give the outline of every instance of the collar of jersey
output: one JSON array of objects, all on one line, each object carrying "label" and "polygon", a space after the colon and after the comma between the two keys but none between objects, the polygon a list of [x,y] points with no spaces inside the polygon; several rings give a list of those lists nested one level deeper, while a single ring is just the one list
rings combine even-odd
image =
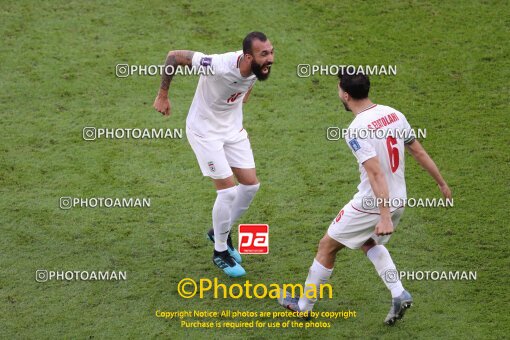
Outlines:
[{"label": "collar of jersey", "polygon": [[362,113],[372,109],[378,105],[376,104],[374,104],[369,107],[359,112],[358,115]]}]

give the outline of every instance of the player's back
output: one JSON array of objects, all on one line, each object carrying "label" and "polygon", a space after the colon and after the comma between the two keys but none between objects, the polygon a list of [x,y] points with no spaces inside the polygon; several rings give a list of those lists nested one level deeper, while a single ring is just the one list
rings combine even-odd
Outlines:
[{"label": "player's back", "polygon": [[411,128],[404,115],[400,112],[388,106],[374,104],[374,105],[359,113],[349,127],[350,135],[346,139],[353,152],[358,160],[360,173],[361,182],[358,188],[358,192],[354,197],[354,201],[360,204],[364,197],[375,197],[370,185],[368,176],[362,164],[365,161],[375,156],[378,158],[381,169],[385,176],[388,185],[389,195],[390,198],[406,198],[405,169],[404,155],[405,153],[405,143],[414,138]]}]

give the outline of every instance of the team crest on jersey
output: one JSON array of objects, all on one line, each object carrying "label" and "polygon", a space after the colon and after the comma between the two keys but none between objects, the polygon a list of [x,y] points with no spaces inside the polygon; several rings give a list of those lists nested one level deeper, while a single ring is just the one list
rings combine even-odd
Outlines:
[{"label": "team crest on jersey", "polygon": [[212,62],[212,58],[210,57],[202,57],[200,61],[200,65],[205,66],[203,67],[208,67],[210,66]]},{"label": "team crest on jersey", "polygon": [[355,152],[361,149],[361,148],[356,138],[354,138],[348,142],[350,146],[353,150]]},{"label": "team crest on jersey", "polygon": [[210,168],[211,172],[215,172],[215,167],[213,162],[211,160],[209,163],[208,161],[209,170]]}]

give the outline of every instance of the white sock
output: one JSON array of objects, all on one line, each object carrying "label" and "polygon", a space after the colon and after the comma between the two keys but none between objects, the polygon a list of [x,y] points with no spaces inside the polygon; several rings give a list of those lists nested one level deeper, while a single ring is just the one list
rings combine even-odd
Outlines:
[{"label": "white sock", "polygon": [[[304,295],[300,297],[298,304],[300,311],[311,311],[313,308],[317,298],[308,298],[306,292],[315,290],[315,296],[319,296],[320,286],[321,284],[325,284],[330,277],[332,273],[333,269],[329,269],[320,264],[315,258],[309,270],[308,276],[305,282]],[[313,284],[313,286],[308,286],[309,284]],[[312,295],[312,292],[307,294]]]},{"label": "white sock", "polygon": [[215,251],[227,251],[227,240],[230,229],[231,211],[232,203],[236,197],[237,187],[232,187],[221,190],[217,190],[217,197],[213,207],[212,214],[213,226],[215,238]]},{"label": "white sock", "polygon": [[244,213],[247,210],[251,203],[260,186],[260,183],[253,185],[248,185],[238,184],[237,189],[237,194],[232,204],[231,215],[231,224],[234,224]]},{"label": "white sock", "polygon": [[387,287],[390,291],[393,298],[398,297],[404,290],[394,263],[387,249],[382,245],[376,245],[367,252],[367,256],[374,265],[375,268],[381,278]]}]

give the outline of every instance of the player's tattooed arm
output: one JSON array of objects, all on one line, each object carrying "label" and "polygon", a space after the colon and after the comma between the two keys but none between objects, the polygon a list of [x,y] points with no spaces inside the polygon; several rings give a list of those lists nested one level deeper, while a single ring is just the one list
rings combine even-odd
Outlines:
[{"label": "player's tattooed arm", "polygon": [[172,69],[175,71],[177,66],[192,66],[192,62],[193,56],[195,52],[187,50],[175,50],[168,53],[165,63],[165,67],[162,73],[161,78],[161,83],[159,91],[157,96],[154,102],[153,107],[159,112],[166,116],[169,116],[171,112],[171,106],[170,101],[168,97],[168,90],[173,77]]},{"label": "player's tattooed arm", "polygon": [[[170,51],[167,56],[165,63],[165,70],[175,70],[177,66],[192,66],[192,59],[195,52],[187,50],[176,50],[174,51]],[[164,91],[168,92],[169,87],[173,77],[173,72],[168,72],[162,71],[162,77],[160,89]]]},{"label": "player's tattooed arm", "polygon": [[421,144],[415,139],[412,143],[406,144],[406,148],[413,157],[434,179],[438,185],[444,197],[448,199],[452,199],[451,191],[446,182],[443,178],[438,168],[435,163],[432,159],[427,153]]}]

